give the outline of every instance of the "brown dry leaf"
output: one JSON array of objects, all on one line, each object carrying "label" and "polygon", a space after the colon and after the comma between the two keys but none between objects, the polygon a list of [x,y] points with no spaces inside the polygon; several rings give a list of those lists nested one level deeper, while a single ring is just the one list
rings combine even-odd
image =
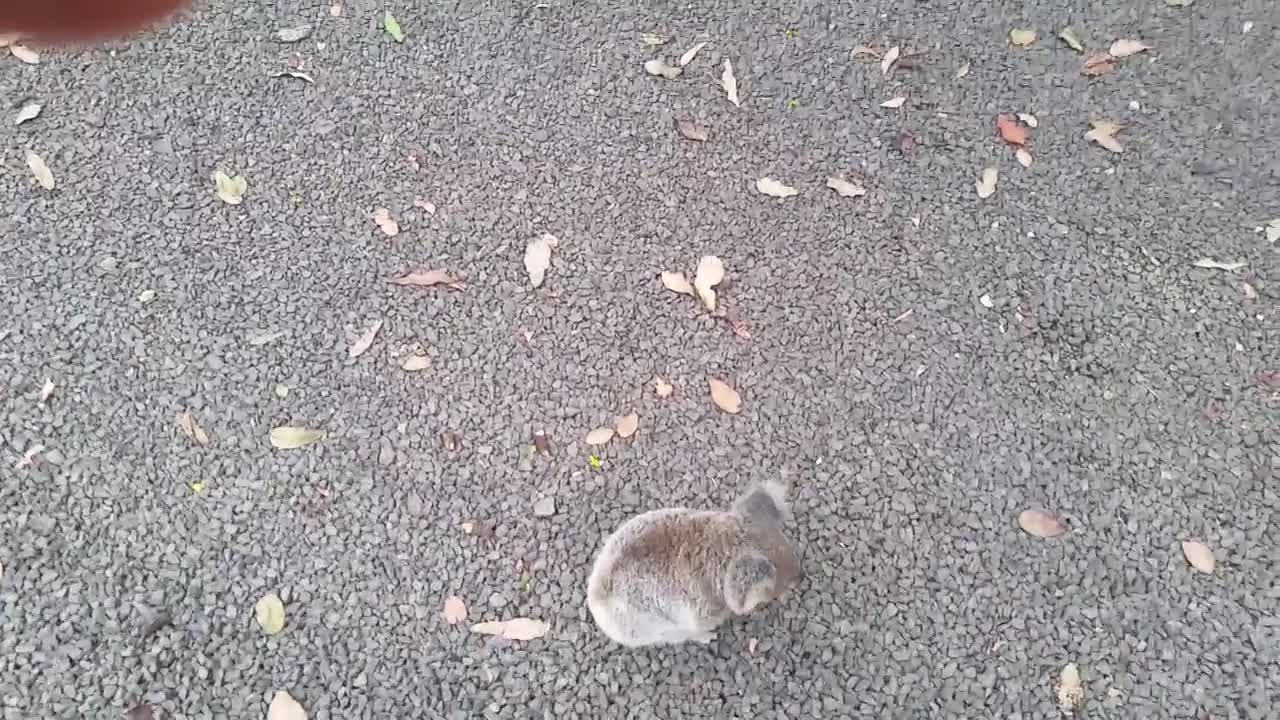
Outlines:
[{"label": "brown dry leaf", "polygon": [[880,107],[891,109],[898,109],[902,107],[906,100],[905,96],[898,96],[880,103]]},{"label": "brown dry leaf", "polygon": [[378,318],[349,348],[349,359],[355,359],[361,355],[370,348],[374,341],[383,324],[383,320]]},{"label": "brown dry leaf", "polygon": [[1107,74],[1115,70],[1114,58],[1107,52],[1095,54],[1087,58],[1082,67],[1081,73],[1086,76],[1095,77]]},{"label": "brown dry leaf", "polygon": [[1124,58],[1150,49],[1150,46],[1139,40],[1133,39],[1118,39],[1109,47],[1109,54],[1115,58]]},{"label": "brown dry leaf", "polygon": [[455,289],[461,289],[466,286],[445,270],[429,270],[427,271],[410,273],[390,280],[391,284],[402,286],[428,287],[443,284]]},{"label": "brown dry leaf", "polygon": [[698,142],[706,142],[709,138],[709,132],[704,128],[687,119],[677,119],[675,124],[679,134],[683,137],[690,140]]},{"label": "brown dry leaf", "polygon": [[1093,128],[1084,135],[1085,139],[1091,141],[1116,154],[1123,152],[1123,146],[1114,136],[1122,127],[1116,123],[1107,121],[1091,121]]},{"label": "brown dry leaf", "polygon": [[670,65],[660,58],[655,58],[649,60],[644,63],[644,68],[647,73],[653,76],[660,77],[670,80],[677,78],[682,72],[682,68],[677,66]]},{"label": "brown dry leaf", "polygon": [[307,720],[308,716],[305,710],[288,692],[281,690],[276,692],[272,699],[267,712],[266,720]]},{"label": "brown dry leaf", "polygon": [[687,66],[708,43],[706,40],[698,43],[691,47],[679,57],[678,64],[682,67]]},{"label": "brown dry leaf", "polygon": [[769,177],[761,177],[756,182],[756,188],[760,193],[779,198],[786,198],[798,195],[798,190]]},{"label": "brown dry leaf", "polygon": [[55,391],[55,386],[50,378],[46,378],[43,382],[38,397],[38,402],[41,406],[48,401]]},{"label": "brown dry leaf", "polygon": [[402,359],[400,365],[403,370],[407,372],[418,372],[429,368],[430,362],[428,357],[421,355],[409,355]]},{"label": "brown dry leaf", "polygon": [[1069,663],[1062,668],[1057,686],[1057,696],[1059,707],[1062,713],[1069,716],[1074,715],[1081,705],[1084,698],[1084,692],[1079,671],[1075,663]]},{"label": "brown dry leaf", "polygon": [[1053,514],[1038,510],[1026,510],[1019,514],[1018,520],[1020,527],[1027,533],[1037,537],[1046,538],[1054,538],[1060,536],[1066,532],[1066,527]]},{"label": "brown dry leaf", "polygon": [[872,47],[859,45],[854,47],[850,52],[850,56],[855,59],[868,58],[878,59],[881,57],[881,53]]},{"label": "brown dry leaf", "polygon": [[868,192],[860,185],[839,177],[832,176],[827,179],[826,185],[837,192],[837,194],[843,197],[858,197],[865,196]]},{"label": "brown dry leaf", "polygon": [[900,56],[900,47],[895,45],[886,52],[881,59],[880,63],[880,67],[883,76],[887,77],[893,66]]},{"label": "brown dry leaf", "polygon": [[1230,262],[1223,262],[1208,258],[1200,258],[1193,263],[1193,266],[1204,269],[1214,269],[1232,272],[1243,268],[1247,266],[1247,262],[1238,261]]},{"label": "brown dry leaf", "polygon": [[738,86],[736,77],[733,71],[732,65],[730,60],[726,58],[723,62],[722,67],[722,72],[719,84],[725,92],[728,100],[737,107],[740,107],[740,100],[738,94]]},{"label": "brown dry leaf", "polygon": [[549,626],[546,622],[525,618],[516,618],[510,620],[479,623],[471,627],[472,633],[487,635],[492,635],[515,641],[527,641],[543,637],[549,631]]},{"label": "brown dry leaf", "polygon": [[200,447],[208,447],[210,444],[210,439],[206,432],[196,421],[189,410],[185,410],[177,415],[176,423],[181,432]]},{"label": "brown dry leaf", "polygon": [[467,617],[467,608],[462,598],[455,596],[450,596],[445,600],[442,613],[442,617],[448,624],[452,625],[464,621]]},{"label": "brown dry leaf", "polygon": [[992,196],[995,192],[998,179],[998,171],[993,167],[987,167],[982,172],[979,179],[974,182],[979,199],[986,199]]},{"label": "brown dry leaf", "polygon": [[1216,562],[1213,552],[1208,546],[1197,541],[1183,541],[1181,545],[1184,556],[1191,566],[1198,571],[1205,574],[1212,574],[1215,568]]},{"label": "brown dry leaf", "polygon": [[738,319],[731,319],[730,322],[731,329],[736,336],[745,340],[751,340],[752,338],[748,325],[745,321]]},{"label": "brown dry leaf", "polygon": [[1004,114],[997,114],[996,127],[1002,139],[1009,143],[1017,145],[1025,145],[1027,138],[1027,131],[1021,127],[1016,120]]},{"label": "brown dry leaf", "polygon": [[391,217],[390,212],[387,208],[379,207],[374,210],[371,216],[373,220],[384,233],[388,236],[396,236],[400,231],[398,223]]},{"label": "brown dry leaf", "polygon": [[700,258],[695,274],[693,286],[697,294],[709,311],[715,312],[717,297],[713,287],[723,281],[725,273],[723,262],[716,256],[707,255]]},{"label": "brown dry leaf", "polygon": [[1032,44],[1036,39],[1036,34],[1034,30],[1018,29],[1011,29],[1009,33],[1009,39],[1011,44],[1018,47],[1026,47]]},{"label": "brown dry leaf", "polygon": [[8,47],[12,55],[23,63],[33,65],[39,64],[40,60],[39,53],[23,45],[13,44]]},{"label": "brown dry leaf", "polygon": [[546,271],[549,270],[552,251],[558,244],[558,239],[549,233],[545,233],[528,244],[524,258],[524,265],[532,286],[536,289],[543,284]]},{"label": "brown dry leaf", "polygon": [[663,378],[657,377],[654,381],[655,393],[661,398],[667,398],[673,393],[674,387]]},{"label": "brown dry leaf", "polygon": [[708,376],[708,380],[711,398],[716,405],[723,411],[730,414],[737,414],[741,408],[741,399],[739,393],[726,383],[716,378]]},{"label": "brown dry leaf", "polygon": [[26,164],[40,185],[45,189],[51,191],[55,188],[55,181],[52,173],[43,159],[35,152],[28,150],[26,153]]},{"label": "brown dry leaf", "polygon": [[551,440],[545,431],[540,430],[533,433],[532,437],[535,449],[539,453],[545,457],[550,457],[552,454]]},{"label": "brown dry leaf", "polygon": [[695,292],[694,288],[685,277],[683,273],[662,271],[661,276],[662,284],[669,290],[679,293],[694,296]]},{"label": "brown dry leaf", "polygon": [[598,446],[608,443],[613,437],[615,433],[614,429],[610,427],[600,427],[591,431],[586,435],[585,440],[586,444]]},{"label": "brown dry leaf", "polygon": [[281,426],[271,429],[270,434],[270,441],[273,447],[280,449],[297,449],[314,443],[324,439],[325,435],[324,431],[294,426]]},{"label": "brown dry leaf", "polygon": [[627,439],[634,435],[638,428],[639,422],[639,418],[638,414],[633,413],[628,415],[617,418],[615,428],[617,436],[622,439]]},{"label": "brown dry leaf", "polygon": [[1015,153],[1015,157],[1020,164],[1025,168],[1031,168],[1033,161],[1033,159],[1030,153],[1024,148],[1019,147]]}]

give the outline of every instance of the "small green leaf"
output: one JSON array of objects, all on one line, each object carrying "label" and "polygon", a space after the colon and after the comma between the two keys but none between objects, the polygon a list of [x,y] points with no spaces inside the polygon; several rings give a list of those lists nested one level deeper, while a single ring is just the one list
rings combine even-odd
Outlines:
[{"label": "small green leaf", "polygon": [[403,43],[405,39],[405,35],[395,17],[389,11],[384,14],[383,24],[386,31],[389,36],[398,43]]},{"label": "small green leaf", "polygon": [[591,470],[596,471],[600,470],[603,464],[600,458],[594,455],[588,455],[588,465]]},{"label": "small green leaf", "polygon": [[1080,53],[1085,53],[1085,47],[1073,28],[1069,26],[1062,28],[1057,37],[1074,50]]}]

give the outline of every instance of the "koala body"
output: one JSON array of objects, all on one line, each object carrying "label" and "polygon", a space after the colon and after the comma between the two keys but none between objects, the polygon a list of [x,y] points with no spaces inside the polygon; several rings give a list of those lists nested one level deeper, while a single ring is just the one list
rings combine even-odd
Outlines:
[{"label": "koala body", "polygon": [[669,508],[646,512],[626,521],[606,539],[597,555],[588,583],[587,603],[595,622],[610,639],[631,647],[692,641],[707,644],[715,638],[714,629],[732,615],[745,615],[781,595],[799,576],[799,561],[781,531],[787,511],[784,486],[774,481],[752,486],[728,511]]}]

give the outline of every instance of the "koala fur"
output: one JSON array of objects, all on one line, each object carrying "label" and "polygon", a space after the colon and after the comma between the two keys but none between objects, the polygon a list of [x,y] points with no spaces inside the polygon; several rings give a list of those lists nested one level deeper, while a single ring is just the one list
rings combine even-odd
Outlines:
[{"label": "koala fur", "polygon": [[629,647],[692,641],[707,644],[715,638],[714,629],[732,615],[745,615],[783,594],[798,578],[801,570],[794,549],[782,534],[782,524],[789,514],[785,499],[786,488],[776,481],[754,485],[725,512],[672,508],[650,511],[627,520],[605,540],[597,555],[588,583],[587,603],[595,622],[610,639]]}]

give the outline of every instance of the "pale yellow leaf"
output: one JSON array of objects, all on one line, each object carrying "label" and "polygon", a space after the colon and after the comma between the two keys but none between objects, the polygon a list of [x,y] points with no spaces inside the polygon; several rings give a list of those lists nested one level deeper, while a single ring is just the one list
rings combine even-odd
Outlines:
[{"label": "pale yellow leaf", "polygon": [[1050,513],[1038,510],[1026,510],[1019,514],[1018,520],[1020,527],[1027,533],[1037,537],[1046,538],[1058,537],[1066,532],[1066,528],[1057,517]]},{"label": "pale yellow leaf", "polygon": [[1122,128],[1118,124],[1110,121],[1092,121],[1093,128],[1084,135],[1085,139],[1093,142],[1114,153],[1123,153],[1123,145],[1113,136]]},{"label": "pale yellow leaf", "polygon": [[391,217],[389,209],[383,207],[379,207],[374,210],[371,217],[381,230],[388,236],[396,236],[401,231],[397,222]]},{"label": "pale yellow leaf", "polygon": [[1232,272],[1243,268],[1247,266],[1247,262],[1240,261],[1226,262],[1215,260],[1211,258],[1201,258],[1192,263],[1196,267],[1206,269],[1214,269]]},{"label": "pale yellow leaf", "polygon": [[1109,53],[1112,57],[1119,58],[1127,57],[1150,49],[1150,46],[1139,40],[1133,39],[1120,39],[1113,42],[1109,49]]},{"label": "pale yellow leaf", "polygon": [[23,45],[14,44],[9,46],[10,51],[13,56],[22,62],[27,64],[34,65],[39,64],[40,60],[39,53]]},{"label": "pale yellow leaf", "polygon": [[700,258],[695,274],[693,286],[697,294],[709,311],[714,312],[716,307],[716,294],[712,288],[722,282],[725,274],[723,262],[716,256],[707,255]]},{"label": "pale yellow leaf", "polygon": [[877,50],[868,46],[860,45],[854,47],[850,52],[851,57],[856,58],[873,58],[878,59],[881,57],[881,53]]},{"label": "pale yellow leaf", "polygon": [[737,414],[741,408],[741,398],[738,392],[721,380],[709,376],[708,380],[711,398],[716,405],[723,411],[730,414]]},{"label": "pale yellow leaf", "polygon": [[492,635],[515,641],[527,641],[543,637],[549,631],[549,626],[546,622],[525,618],[517,618],[512,620],[484,622],[472,626],[471,631],[477,634]]},{"label": "pale yellow leaf", "polygon": [[687,66],[708,43],[704,41],[696,44],[688,49],[679,59],[678,64],[682,67]]},{"label": "pale yellow leaf", "polygon": [[1199,572],[1206,574],[1212,574],[1215,568],[1216,560],[1211,549],[1203,543],[1196,541],[1183,541],[1181,545],[1184,556],[1190,565]]},{"label": "pale yellow leaf", "polygon": [[662,271],[661,276],[661,280],[664,287],[671,291],[692,296],[695,294],[694,288],[688,281],[683,273]]},{"label": "pale yellow leaf", "polygon": [[459,285],[458,280],[445,270],[429,270],[425,271],[410,273],[388,281],[392,284],[403,286],[428,287],[442,284],[452,286]]},{"label": "pale yellow leaf", "polygon": [[247,180],[241,176],[230,177],[225,172],[218,170],[212,176],[215,186],[215,193],[224,203],[235,205],[240,204],[247,189]]},{"label": "pale yellow leaf", "polygon": [[1033,163],[1033,159],[1029,151],[1020,147],[1015,152],[1015,156],[1018,162],[1025,168],[1030,168]]},{"label": "pale yellow leaf", "polygon": [[1015,46],[1022,47],[1030,46],[1036,39],[1036,34],[1034,30],[1018,29],[1012,29],[1009,33],[1010,42]]},{"label": "pale yellow leaf", "polygon": [[646,32],[641,35],[642,42],[647,46],[654,47],[663,45],[669,42],[667,38],[656,33]]},{"label": "pale yellow leaf", "polygon": [[671,384],[661,377],[657,377],[654,382],[655,392],[660,398],[665,398],[670,396],[673,392],[674,388]]},{"label": "pale yellow leaf", "polygon": [[270,434],[270,441],[273,446],[279,449],[297,449],[314,443],[321,440],[326,436],[324,431],[293,426],[281,426],[271,429]]},{"label": "pale yellow leaf", "polygon": [[955,79],[961,79],[965,77],[970,73],[971,65],[968,61],[964,61],[961,65],[957,70],[955,74]]},{"label": "pale yellow leaf", "polygon": [[668,64],[665,60],[658,58],[648,60],[644,64],[644,69],[650,75],[672,80],[678,77],[683,71],[681,67]]},{"label": "pale yellow leaf", "polygon": [[983,170],[979,178],[975,183],[976,190],[980,199],[986,199],[992,196],[995,192],[998,180],[998,172],[996,168],[992,167],[988,167]]},{"label": "pale yellow leaf", "polygon": [[798,190],[779,181],[768,177],[761,177],[756,182],[756,188],[760,193],[779,198],[786,198],[798,195]]},{"label": "pale yellow leaf", "polygon": [[550,266],[552,250],[558,244],[558,240],[548,233],[544,233],[542,236],[530,242],[527,247],[524,258],[524,265],[532,287],[537,288],[541,286],[544,281],[546,272]]},{"label": "pale yellow leaf", "polygon": [[615,433],[614,429],[610,427],[600,427],[591,431],[586,435],[585,440],[586,444],[591,445],[603,445],[609,442],[613,437]]},{"label": "pale yellow leaf", "polygon": [[832,176],[827,179],[826,185],[843,197],[858,197],[865,196],[868,192],[860,185],[852,182],[843,178]]},{"label": "pale yellow leaf", "polygon": [[727,58],[723,61],[722,68],[722,72],[720,80],[720,85],[725,92],[728,99],[736,107],[740,107],[740,100],[738,94],[738,83],[732,67],[731,61]]},{"label": "pale yellow leaf", "polygon": [[285,609],[282,601],[276,593],[272,592],[263,596],[255,605],[255,619],[264,633],[269,636],[276,635],[282,631],[285,623]]},{"label": "pale yellow leaf", "polygon": [[407,372],[418,372],[426,369],[431,365],[428,357],[421,355],[410,355],[403,358],[400,365],[403,370]]},{"label": "pale yellow leaf", "polygon": [[887,76],[890,72],[893,66],[900,57],[900,47],[895,45],[888,50],[882,57],[880,63],[880,67],[883,76]]},{"label": "pale yellow leaf", "polygon": [[307,720],[308,716],[302,705],[295,700],[288,692],[281,690],[275,693],[268,708],[266,720]]},{"label": "pale yellow leaf", "polygon": [[355,359],[361,355],[371,347],[384,322],[381,318],[373,322],[356,341],[349,347],[348,351],[350,359]]},{"label": "pale yellow leaf", "polygon": [[52,191],[55,187],[55,181],[52,173],[41,156],[29,149],[26,153],[26,164],[38,182],[44,189]]},{"label": "pale yellow leaf", "polygon": [[442,613],[443,619],[449,624],[456,624],[465,620],[468,614],[466,606],[462,598],[455,596],[450,596],[445,601]]},{"label": "pale yellow leaf", "polygon": [[897,109],[902,107],[906,100],[906,98],[902,96],[898,96],[880,103],[880,107],[892,109]]},{"label": "pale yellow leaf", "polygon": [[1084,692],[1079,671],[1075,663],[1069,663],[1061,669],[1057,689],[1057,697],[1060,711],[1066,715],[1074,715],[1076,711],[1082,704],[1084,697]]},{"label": "pale yellow leaf", "polygon": [[637,431],[639,423],[639,415],[633,413],[628,415],[617,418],[615,427],[617,436],[622,439],[630,438]]}]

